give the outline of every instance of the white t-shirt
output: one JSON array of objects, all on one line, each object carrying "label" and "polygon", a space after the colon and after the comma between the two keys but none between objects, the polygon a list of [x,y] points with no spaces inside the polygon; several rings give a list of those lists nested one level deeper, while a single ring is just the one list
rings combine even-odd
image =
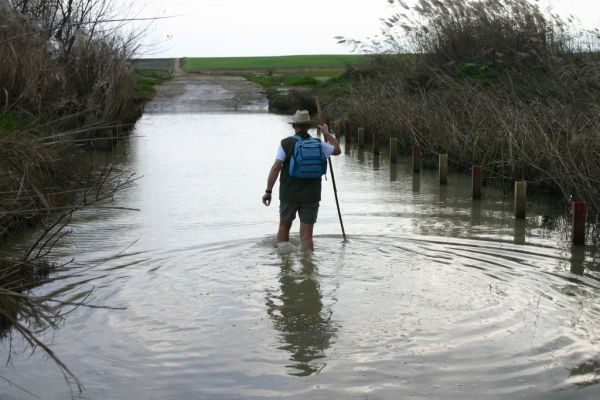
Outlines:
[{"label": "white t-shirt", "polygon": [[[328,158],[330,157],[335,149],[335,147],[321,139],[321,141],[323,145],[323,152],[325,157]],[[278,147],[276,155],[276,159],[281,161],[285,161],[286,157],[286,156],[285,152],[280,143]]]}]

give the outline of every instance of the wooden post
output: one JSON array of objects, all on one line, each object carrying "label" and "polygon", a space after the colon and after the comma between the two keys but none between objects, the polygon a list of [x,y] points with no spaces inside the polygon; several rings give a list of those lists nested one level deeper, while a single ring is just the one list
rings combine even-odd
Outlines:
[{"label": "wooden post", "polygon": [[446,185],[447,183],[448,171],[448,154],[439,154],[439,181],[441,185]]},{"label": "wooden post", "polygon": [[414,173],[418,173],[421,171],[422,161],[422,148],[419,144],[415,144],[413,147],[413,156],[412,160],[413,170]]},{"label": "wooden post", "polygon": [[527,181],[516,181],[515,184],[514,210],[516,219],[526,219],[526,195]]},{"label": "wooden post", "polygon": [[572,207],[573,241],[573,245],[585,245],[586,237],[587,208],[587,202],[573,202]]},{"label": "wooden post", "polygon": [[345,121],[344,128],[344,132],[347,138],[347,140],[351,140],[352,132],[352,126],[350,122],[349,121]]},{"label": "wooden post", "polygon": [[111,130],[112,144],[115,145],[119,142],[118,141],[120,134],[120,128],[119,126],[115,126],[111,128]]},{"label": "wooden post", "polygon": [[397,157],[398,139],[396,138],[390,138],[390,160],[392,163],[396,163],[397,161]]},{"label": "wooden post", "polygon": [[344,125],[345,137],[345,154],[350,154],[351,150],[352,136],[351,129],[352,129],[350,121],[346,121]]},{"label": "wooden post", "polygon": [[481,199],[482,195],[482,167],[479,165],[474,165],[472,168],[472,198],[476,200]]},{"label": "wooden post", "polygon": [[364,148],[365,140],[365,132],[364,128],[360,127],[362,128],[358,128],[358,148],[360,149]]},{"label": "wooden post", "polygon": [[336,120],[333,121],[333,128],[338,137],[344,136],[343,135],[343,131],[341,121],[336,119]]},{"label": "wooden post", "polygon": [[380,148],[379,135],[375,132],[373,132],[373,154],[375,155],[379,155],[380,153]]}]

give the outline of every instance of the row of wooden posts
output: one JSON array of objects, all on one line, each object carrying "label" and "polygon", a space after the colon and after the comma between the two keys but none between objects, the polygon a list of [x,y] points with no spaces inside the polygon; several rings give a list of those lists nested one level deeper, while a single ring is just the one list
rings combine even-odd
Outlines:
[{"label": "row of wooden posts", "polygon": [[[586,237],[587,203],[583,201],[574,201],[572,204],[572,240],[574,245],[585,245]],[[527,181],[515,181],[514,214],[516,219],[526,219],[526,201]],[[482,196],[483,170],[481,165],[473,165],[471,170],[472,182],[472,198],[475,200],[480,200]],[[439,167],[439,183],[445,186],[448,182],[448,154],[439,154],[438,169]],[[423,148],[418,144],[414,144],[412,151],[412,164],[414,173],[420,173],[422,165]],[[397,163],[398,139],[393,137],[390,140],[390,163]],[[361,127],[357,129],[358,145],[358,149],[364,149],[365,145],[365,129]],[[373,133],[373,155],[379,155],[380,151],[380,141],[376,133]],[[350,154],[351,131],[346,124],[345,153]]]}]

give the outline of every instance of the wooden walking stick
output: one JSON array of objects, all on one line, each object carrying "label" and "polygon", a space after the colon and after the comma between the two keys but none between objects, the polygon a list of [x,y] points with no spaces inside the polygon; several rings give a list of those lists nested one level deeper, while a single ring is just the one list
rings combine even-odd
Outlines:
[{"label": "wooden walking stick", "polygon": [[[331,176],[334,192],[338,215],[344,240],[345,241],[347,240],[343,223],[338,199],[337,190],[334,173],[332,163],[331,157],[329,157],[329,168]],[[320,123],[323,124],[323,117],[321,111],[320,103],[318,99],[319,98],[315,98],[316,105]],[[325,142],[327,142],[327,139],[325,135]]]}]

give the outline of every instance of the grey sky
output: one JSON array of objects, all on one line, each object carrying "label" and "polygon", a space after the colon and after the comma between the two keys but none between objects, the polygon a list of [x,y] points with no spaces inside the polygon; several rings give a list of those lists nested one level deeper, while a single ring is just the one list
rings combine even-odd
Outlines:
[{"label": "grey sky", "polygon": [[[144,16],[181,15],[177,17],[157,21],[152,25],[147,42],[161,42],[152,52],[153,57],[212,56],[236,56],[349,53],[352,49],[338,44],[333,37],[337,35],[360,39],[376,35],[381,27],[380,18],[390,15],[394,10],[386,0],[195,0],[147,0],[143,2],[134,0],[134,12]],[[586,28],[600,26],[600,0],[539,0],[543,6],[552,6],[554,11],[563,16],[571,14],[578,18]],[[408,0],[409,4],[416,0]]]}]

